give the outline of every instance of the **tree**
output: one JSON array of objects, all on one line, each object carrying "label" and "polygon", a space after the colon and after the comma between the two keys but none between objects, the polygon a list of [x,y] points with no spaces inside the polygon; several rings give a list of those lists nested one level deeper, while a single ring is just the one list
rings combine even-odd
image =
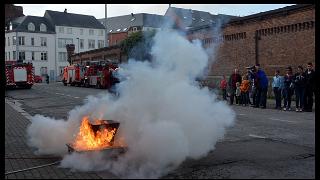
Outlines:
[{"label": "tree", "polygon": [[121,51],[129,57],[127,58],[133,58],[137,60],[150,60],[150,51],[153,44],[153,38],[155,34],[155,31],[148,31],[144,32],[141,31],[137,32],[130,34],[130,36],[121,42],[120,47],[121,47]]}]

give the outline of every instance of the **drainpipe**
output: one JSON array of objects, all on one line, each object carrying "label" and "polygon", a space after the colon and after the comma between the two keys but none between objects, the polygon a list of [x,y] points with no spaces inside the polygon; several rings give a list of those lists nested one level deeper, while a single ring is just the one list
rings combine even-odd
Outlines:
[{"label": "drainpipe", "polygon": [[108,42],[108,38],[107,25],[107,4],[105,4],[105,23],[104,21],[105,27],[105,47],[108,47],[109,46]]},{"label": "drainpipe", "polygon": [[256,54],[255,59],[255,64],[258,64],[259,62],[259,55],[258,50],[259,52],[258,42],[260,39],[260,35],[259,37],[258,32],[256,29],[254,40],[255,38],[255,56]]},{"label": "drainpipe", "polygon": [[57,53],[56,50],[56,35],[54,35],[55,43],[54,42],[55,49],[54,53],[55,65],[55,70],[56,74],[55,79],[56,83],[58,80],[57,77],[58,79],[58,72],[60,76],[59,70],[57,66],[56,53]]},{"label": "drainpipe", "polygon": [[16,58],[17,64],[20,59],[19,58],[19,48],[17,47],[19,47],[18,43],[19,43],[18,33],[16,29]]}]

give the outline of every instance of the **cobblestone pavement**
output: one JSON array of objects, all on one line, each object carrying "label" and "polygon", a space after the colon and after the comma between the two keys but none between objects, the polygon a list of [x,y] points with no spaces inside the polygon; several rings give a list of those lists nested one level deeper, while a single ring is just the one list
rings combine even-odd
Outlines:
[{"label": "cobblestone pavement", "polygon": [[[52,163],[60,160],[60,157],[46,156],[38,156],[34,155],[33,151],[27,144],[25,135],[26,129],[30,121],[19,113],[9,105],[6,102],[5,107],[5,173],[33,167]],[[69,169],[61,168],[57,165],[49,166],[30,170],[7,175],[4,177],[7,179],[29,179],[33,178],[38,179],[79,179],[98,179],[102,178],[95,173],[72,172]]]},{"label": "cobblestone pavement", "polygon": [[[237,116],[234,126],[228,128],[224,138],[216,144],[215,149],[204,157],[196,160],[190,159],[185,161],[176,169],[161,178],[279,178],[315,178],[315,114],[307,112],[298,113],[293,111],[282,111],[271,109],[274,106],[270,105],[268,109],[264,109],[238,106],[235,105],[230,107],[235,111]],[[69,111],[76,106],[84,104],[85,100],[88,95],[96,95],[105,91],[103,90],[89,88],[85,88],[64,86],[60,83],[53,83],[49,85],[43,84],[35,85],[32,89],[26,90],[7,91],[6,96],[12,100],[21,103],[21,107],[31,115],[40,114],[47,116],[66,119]],[[40,165],[54,162],[60,159],[50,157],[46,159],[35,156],[30,148],[26,146],[25,129],[29,122],[26,118],[6,104],[6,172]],[[60,168],[56,165],[46,167],[6,176],[8,178],[26,177],[47,178],[57,177],[62,178],[108,178],[112,177],[107,172],[101,173],[82,173],[78,172],[74,173],[67,169]]]}]

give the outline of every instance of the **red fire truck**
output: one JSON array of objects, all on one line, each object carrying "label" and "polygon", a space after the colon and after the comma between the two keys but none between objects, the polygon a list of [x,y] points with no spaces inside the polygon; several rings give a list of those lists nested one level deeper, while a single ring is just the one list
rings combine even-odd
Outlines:
[{"label": "red fire truck", "polygon": [[76,86],[74,85],[81,86],[84,82],[84,75],[86,70],[85,66],[79,65],[72,65],[64,68],[63,77],[62,81],[65,86],[68,84],[72,85],[70,86]]},{"label": "red fire truck", "polygon": [[84,82],[84,86],[87,87],[91,87],[109,89],[112,85],[112,72],[118,67],[115,65],[110,64],[112,63],[100,64],[102,63],[98,64],[93,64],[89,66],[87,66],[87,70],[84,77],[85,78]]},{"label": "red fire truck", "polygon": [[20,87],[28,89],[30,89],[34,83],[34,68],[32,64],[33,63],[22,63],[10,62],[6,62],[6,66],[5,70],[6,76],[6,88],[13,88]]}]

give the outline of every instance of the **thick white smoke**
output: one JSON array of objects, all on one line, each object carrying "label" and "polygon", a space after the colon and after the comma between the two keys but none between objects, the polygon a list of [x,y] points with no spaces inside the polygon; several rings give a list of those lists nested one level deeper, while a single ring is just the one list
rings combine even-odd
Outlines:
[{"label": "thick white smoke", "polygon": [[[47,154],[60,154],[64,156],[61,166],[83,171],[107,169],[118,176],[125,178],[156,178],[161,176],[176,167],[187,158],[199,158],[206,155],[209,151],[214,149],[216,142],[224,136],[225,128],[233,124],[235,113],[223,102],[217,100],[215,95],[206,88],[200,89],[195,82],[195,77],[202,73],[208,62],[208,55],[199,43],[192,43],[173,31],[159,31],[154,38],[155,43],[152,49],[152,54],[154,58],[152,62],[143,62],[131,60],[121,68],[119,74],[123,76],[130,76],[129,80],[119,83],[118,90],[120,94],[119,98],[114,98],[108,94],[103,94],[96,97],[90,96],[86,104],[71,111],[67,121],[53,119],[38,115],[34,117],[28,131],[30,145],[38,149],[38,153]],[[104,159],[101,153],[90,155],[74,153],[70,155],[65,155],[67,148],[65,144],[72,141],[79,128],[82,118],[86,115],[99,118],[120,121],[120,127],[115,139],[124,139],[129,148],[127,152],[116,160]]]}]

